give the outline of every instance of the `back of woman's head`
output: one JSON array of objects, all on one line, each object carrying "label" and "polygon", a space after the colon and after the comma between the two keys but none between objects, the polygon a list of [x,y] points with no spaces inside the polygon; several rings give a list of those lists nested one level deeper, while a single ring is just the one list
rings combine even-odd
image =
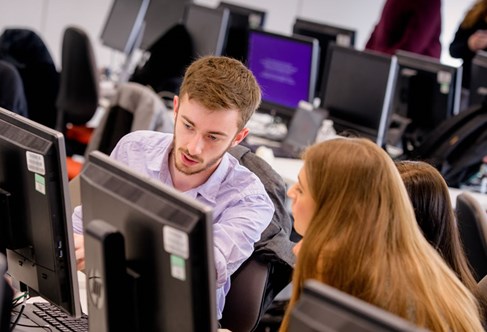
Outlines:
[{"label": "back of woman's head", "polygon": [[432,166],[424,162],[408,161],[397,162],[396,165],[407,190],[415,212],[416,219],[426,239],[439,251],[448,250],[453,236],[458,234],[447,185],[439,172]]},{"label": "back of woman's head", "polygon": [[402,178],[412,203],[417,221],[424,235],[430,244],[436,249],[466,286],[473,292],[477,292],[477,285],[469,267],[463,250],[455,217],[451,202],[447,184],[438,170],[428,163],[419,161],[403,161],[395,163]]},{"label": "back of woman's head", "polygon": [[[439,331],[456,330],[475,330],[480,326],[478,308],[472,295],[461,283],[423,236],[417,224],[407,192],[395,164],[385,151],[372,142],[362,138],[338,138],[311,146],[304,154],[304,169],[309,185],[309,191],[316,204],[316,209],[304,235],[293,277],[293,294],[290,304],[291,308],[299,297],[304,281],[308,279],[316,279],[428,328]],[[285,332],[288,321],[288,314],[282,327]]]},{"label": "back of woman's head", "polygon": [[[310,191],[317,205],[314,220],[318,221],[310,224],[308,233],[314,236],[327,237],[327,241],[355,243],[352,249],[346,249],[343,253],[348,255],[355,254],[360,256],[366,251],[377,253],[382,253],[386,250],[396,250],[398,243],[397,239],[405,234],[416,232],[417,227],[408,220],[414,220],[414,215],[409,202],[408,197],[396,168],[388,154],[371,141],[361,138],[340,138],[315,145],[304,153],[305,169],[310,185]],[[394,248],[387,248],[392,244]]]}]

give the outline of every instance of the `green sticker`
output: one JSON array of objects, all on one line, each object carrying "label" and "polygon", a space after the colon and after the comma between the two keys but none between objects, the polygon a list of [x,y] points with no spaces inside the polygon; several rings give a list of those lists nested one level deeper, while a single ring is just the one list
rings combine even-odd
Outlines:
[{"label": "green sticker", "polygon": [[171,255],[170,257],[171,269],[171,275],[175,278],[184,281],[186,280],[185,264],[185,260],[184,259],[180,257],[175,255]]},{"label": "green sticker", "polygon": [[35,190],[45,195],[46,194],[45,179],[44,177],[36,173],[35,176]]}]

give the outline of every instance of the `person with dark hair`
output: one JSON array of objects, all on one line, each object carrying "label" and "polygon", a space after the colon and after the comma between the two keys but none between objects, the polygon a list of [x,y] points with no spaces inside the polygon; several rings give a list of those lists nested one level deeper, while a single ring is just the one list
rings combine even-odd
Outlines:
[{"label": "person with dark hair", "polygon": [[463,60],[462,87],[467,90],[470,88],[471,68],[471,64],[472,60],[478,51],[487,49],[487,0],[477,0],[474,4],[468,11],[456,32],[454,38],[450,44],[449,49],[450,55],[454,58],[458,58]]},{"label": "person with dark hair", "polygon": [[441,16],[441,0],[386,0],[379,20],[369,38],[364,48],[392,55],[398,50],[403,50],[440,59],[441,51],[441,44],[440,39],[442,23]]},{"label": "person with dark hair", "polygon": [[419,161],[398,161],[396,165],[402,178],[407,190],[414,209],[416,219],[421,229],[423,234],[428,241],[439,253],[450,267],[471,292],[478,295],[478,287],[467,261],[465,254],[463,250],[454,212],[450,198],[447,184],[437,169],[425,162]]}]

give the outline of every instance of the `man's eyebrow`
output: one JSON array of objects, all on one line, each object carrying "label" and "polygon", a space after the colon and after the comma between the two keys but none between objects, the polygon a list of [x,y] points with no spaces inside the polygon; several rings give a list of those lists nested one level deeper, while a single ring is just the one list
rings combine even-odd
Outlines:
[{"label": "man's eyebrow", "polygon": [[[218,131],[209,131],[208,134],[220,136],[227,137],[228,135],[227,133]],[[189,118],[184,115],[182,115],[182,118],[191,125],[191,126],[196,127],[194,122],[189,119]]]}]

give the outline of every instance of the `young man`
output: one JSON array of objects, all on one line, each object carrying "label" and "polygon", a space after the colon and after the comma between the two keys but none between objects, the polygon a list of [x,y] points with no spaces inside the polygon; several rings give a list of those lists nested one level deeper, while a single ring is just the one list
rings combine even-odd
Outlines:
[{"label": "young man", "polygon": [[[212,207],[214,220],[213,224],[218,314],[220,320],[226,295],[230,287],[230,276],[252,254],[254,245],[270,222],[274,212],[274,207],[259,179],[226,151],[239,143],[247,136],[249,130],[244,126],[260,103],[261,97],[260,89],[252,73],[239,61],[225,57],[206,56],[195,61],[187,69],[180,90],[180,94],[174,98],[174,110],[175,118],[174,135],[149,131],[140,131],[131,133],[122,138],[112,152],[111,156],[145,175],[159,180]],[[78,268],[84,268],[84,251],[82,235],[75,235],[75,243]],[[75,233],[82,234],[81,206],[77,206],[73,214],[73,225]]]}]

